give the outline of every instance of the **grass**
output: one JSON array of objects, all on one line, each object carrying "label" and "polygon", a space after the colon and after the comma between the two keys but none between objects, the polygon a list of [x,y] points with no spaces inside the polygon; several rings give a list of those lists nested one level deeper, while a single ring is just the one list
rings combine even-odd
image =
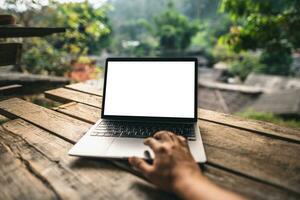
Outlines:
[{"label": "grass", "polygon": [[300,129],[300,120],[298,119],[286,119],[282,117],[274,115],[275,114],[269,113],[259,112],[255,112],[250,110],[246,110],[248,111],[236,113],[235,115],[240,116],[246,118],[252,119],[269,122],[279,125],[288,127],[293,128]]}]

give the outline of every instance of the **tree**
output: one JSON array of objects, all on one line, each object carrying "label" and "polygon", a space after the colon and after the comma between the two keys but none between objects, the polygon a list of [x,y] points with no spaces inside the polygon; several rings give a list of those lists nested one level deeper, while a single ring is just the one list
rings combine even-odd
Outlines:
[{"label": "tree", "polygon": [[101,49],[107,45],[107,41],[109,38],[110,28],[108,23],[108,19],[106,15],[109,8],[108,6],[104,6],[99,8],[95,8],[90,4],[86,0],[82,3],[74,3],[56,4],[55,6],[48,8],[51,15],[45,20],[49,21],[49,26],[67,27],[67,31],[64,35],[60,35],[54,42],[54,46],[57,48],[61,48],[69,53],[73,56],[77,57],[81,55],[88,54],[98,53]]},{"label": "tree", "polygon": [[300,28],[300,0],[239,0],[222,0],[221,5],[221,11],[229,13],[232,21],[234,25],[231,28],[229,33],[221,39],[231,46],[231,48],[237,52],[244,50],[261,50],[260,62],[267,66],[264,72],[271,74],[290,75],[290,66],[292,62],[291,53],[300,47],[300,36],[299,32]]},{"label": "tree", "polygon": [[188,18],[175,9],[172,3],[169,3],[168,7],[166,11],[160,15],[154,18],[155,25],[156,29],[156,34],[159,39],[160,47],[163,53],[165,53],[177,51],[181,51],[185,49],[190,45],[192,36],[196,34],[199,29],[198,22],[189,20]]},{"label": "tree", "polygon": [[80,56],[88,54],[97,54],[102,49],[107,46],[110,38],[110,25],[107,17],[108,5],[104,5],[98,8],[95,8],[86,1],[82,3],[70,3],[60,4],[50,0],[50,5],[44,5],[39,4],[39,1],[32,0],[26,1],[27,9],[21,11],[17,9],[16,4],[24,2],[20,0],[10,0],[7,2],[7,11],[18,16],[18,22],[26,26],[57,27],[67,27],[66,33],[57,34],[42,38],[32,38],[24,40],[24,54],[23,56],[24,70],[33,73],[41,73],[46,74],[63,75],[69,68],[66,66],[70,65],[70,59],[77,60]]}]

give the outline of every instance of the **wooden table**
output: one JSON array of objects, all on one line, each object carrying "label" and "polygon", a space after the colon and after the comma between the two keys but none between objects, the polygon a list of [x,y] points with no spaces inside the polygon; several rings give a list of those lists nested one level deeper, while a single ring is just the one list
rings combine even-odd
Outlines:
[{"label": "wooden table", "polygon": [[[68,156],[67,152],[71,147],[92,125],[100,117],[101,103],[101,92],[89,85],[80,83],[48,91],[44,94],[49,98],[66,104],[52,109],[48,109],[20,99],[14,98],[0,102],[0,113],[10,118],[8,122],[3,123],[0,129],[0,199],[137,199],[175,199],[173,195],[158,190],[142,178],[131,173],[126,162],[97,159],[89,159],[77,158]],[[202,166],[204,174],[215,183],[223,187],[241,194],[251,199],[300,199],[300,131],[263,122],[243,119],[233,116],[206,110],[199,109],[199,123],[207,156],[209,161]]]}]

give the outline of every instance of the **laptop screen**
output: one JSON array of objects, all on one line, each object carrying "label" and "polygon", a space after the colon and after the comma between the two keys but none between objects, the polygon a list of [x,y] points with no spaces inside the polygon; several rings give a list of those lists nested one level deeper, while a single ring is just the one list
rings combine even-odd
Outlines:
[{"label": "laptop screen", "polygon": [[169,118],[188,119],[196,119],[195,108],[196,101],[195,97],[196,93],[195,81],[196,75],[196,59],[186,60],[131,60],[108,60],[107,62],[105,86],[104,93],[104,100],[102,116],[104,118],[108,116],[131,117]]}]

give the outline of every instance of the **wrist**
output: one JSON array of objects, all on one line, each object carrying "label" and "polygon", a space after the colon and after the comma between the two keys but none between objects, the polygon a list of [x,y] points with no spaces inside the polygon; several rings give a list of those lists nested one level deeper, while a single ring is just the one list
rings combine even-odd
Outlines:
[{"label": "wrist", "polygon": [[205,178],[201,173],[197,173],[193,174],[187,175],[180,177],[178,177],[174,183],[173,188],[173,192],[175,193],[179,196],[183,198],[185,197],[187,193],[190,193],[194,186],[197,185],[202,182]]}]

